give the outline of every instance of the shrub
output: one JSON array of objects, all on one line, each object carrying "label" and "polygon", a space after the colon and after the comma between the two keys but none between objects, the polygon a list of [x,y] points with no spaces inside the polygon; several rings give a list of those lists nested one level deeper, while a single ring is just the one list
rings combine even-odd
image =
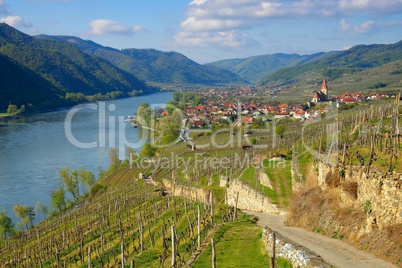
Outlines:
[{"label": "shrub", "polygon": [[98,183],[95,183],[91,189],[90,192],[90,196],[93,197],[98,193],[104,192],[106,189],[106,187]]}]

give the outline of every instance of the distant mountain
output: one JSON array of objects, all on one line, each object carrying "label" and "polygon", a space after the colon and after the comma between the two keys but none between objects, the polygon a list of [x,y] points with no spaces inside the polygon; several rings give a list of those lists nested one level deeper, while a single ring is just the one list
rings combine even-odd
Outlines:
[{"label": "distant mountain", "polygon": [[5,111],[10,103],[15,104],[19,107],[22,105],[32,105],[32,109],[40,110],[62,106],[64,103],[63,99],[57,95],[58,89],[43,77],[29,69],[21,65],[4,55],[0,54],[0,111]]},{"label": "distant mountain", "polygon": [[265,55],[255,56],[247,58],[241,59],[229,59],[208,63],[207,66],[211,65],[223,68],[228,70],[236,74],[250,82],[254,84],[258,83],[267,76],[282,68],[292,66],[297,66],[326,56],[327,53],[322,52],[317,54],[308,55],[288,54],[280,53],[269,55]]},{"label": "distant mountain", "polygon": [[106,60],[86,54],[72,45],[51,40],[45,40],[32,37],[21,32],[11,27],[4,23],[0,23],[0,53],[7,56],[16,62],[26,67],[40,75],[56,88],[59,94],[62,98],[66,92],[78,93],[79,92],[86,95],[103,94],[114,91],[121,91],[124,95],[134,90],[148,93],[154,90],[138,79],[134,76],[114,66]]},{"label": "distant mountain", "polygon": [[293,85],[299,83],[306,83],[307,80],[314,80],[314,78],[325,76],[329,80],[335,80],[346,75],[351,75],[398,60],[402,60],[402,41],[393,44],[358,45],[347,50],[334,53],[318,60],[300,65],[291,67],[283,68],[264,78],[259,84],[258,86],[267,87]]},{"label": "distant mountain", "polygon": [[74,45],[87,54],[103,58],[111,63],[115,66],[124,70],[147,82],[168,83],[174,83],[187,84],[185,83],[210,85],[217,84],[222,84],[245,83],[246,81],[230,71],[214,66],[209,66],[201,65],[191,60],[182,54],[175,52],[164,52],[153,49],[126,49],[120,50],[113,48],[105,47],[91,41],[81,39],[77,37],[69,36],[56,36],[38,35],[38,39],[54,40],[62,42],[67,42]]}]

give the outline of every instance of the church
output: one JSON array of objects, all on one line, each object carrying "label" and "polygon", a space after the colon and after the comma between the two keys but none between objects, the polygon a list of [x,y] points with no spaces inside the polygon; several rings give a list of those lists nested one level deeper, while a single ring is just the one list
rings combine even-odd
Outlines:
[{"label": "church", "polygon": [[321,89],[320,91],[315,92],[315,93],[311,101],[311,103],[315,103],[314,104],[321,102],[327,102],[329,101],[328,88],[327,83],[325,78],[323,78]]}]

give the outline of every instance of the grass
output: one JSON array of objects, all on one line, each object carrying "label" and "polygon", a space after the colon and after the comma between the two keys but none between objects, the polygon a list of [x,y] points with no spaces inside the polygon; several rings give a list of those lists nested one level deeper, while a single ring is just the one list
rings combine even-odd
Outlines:
[{"label": "grass", "polygon": [[[213,236],[215,244],[216,258],[217,267],[269,267],[269,258],[261,237],[261,228],[250,222],[244,221],[245,222],[233,223],[228,223],[220,226]],[[192,267],[210,267],[211,265],[212,249],[210,244],[200,255]]]},{"label": "grass", "polygon": [[281,268],[293,268],[293,267],[292,263],[285,259],[280,257],[279,257],[277,258],[276,259],[276,267]]},{"label": "grass", "polygon": [[285,161],[279,162],[273,161],[273,163],[269,165],[269,168],[265,168],[265,173],[267,174],[271,181],[278,197],[278,204],[287,207],[289,206],[289,201],[292,194],[292,187],[291,168],[291,164],[289,161]]}]

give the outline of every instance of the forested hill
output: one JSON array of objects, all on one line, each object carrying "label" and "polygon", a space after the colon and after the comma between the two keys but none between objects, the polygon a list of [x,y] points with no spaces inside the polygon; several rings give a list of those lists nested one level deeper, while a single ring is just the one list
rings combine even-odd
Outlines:
[{"label": "forested hill", "polygon": [[56,36],[38,35],[38,39],[54,40],[73,44],[84,52],[107,60],[115,66],[124,70],[147,82],[193,84],[203,84],[207,85],[222,84],[245,83],[246,81],[230,71],[225,69],[210,65],[201,65],[181,54],[176,52],[165,52],[154,49],[135,49],[133,48],[120,50],[113,48],[103,46],[88,40],[83,40],[77,37],[71,36]]},{"label": "forested hill", "polygon": [[215,66],[219,67],[224,68],[233,72],[245,79],[255,84],[263,80],[266,76],[271,74],[280,69],[291,66],[296,66],[319,59],[330,54],[328,53],[321,52],[309,55],[289,54],[280,53],[263,55],[262,55],[239,59],[227,59],[209,63],[207,66]]},{"label": "forested hill", "polygon": [[[82,93],[86,95],[104,94],[112,92],[120,91],[123,95],[127,95],[134,90],[137,92],[149,93],[155,90],[131,74],[120,69],[103,59],[86,54],[72,45],[51,40],[43,40],[29,36],[11,27],[4,23],[0,23],[0,54],[7,56],[17,63],[29,69],[45,79],[53,86],[48,89],[56,94],[61,98],[64,98],[67,92],[74,93]],[[47,91],[40,86],[35,86],[38,82],[30,82],[31,76],[26,76],[22,77],[18,75],[6,76],[1,72],[1,80],[6,80],[7,85],[12,85],[17,83],[21,80],[27,80],[17,89],[13,92],[26,92],[30,96],[36,95],[40,90]],[[0,98],[7,102],[11,101],[9,96],[2,89]],[[49,101],[54,105],[53,94],[44,94],[50,98],[44,98],[44,102]],[[4,110],[4,107],[0,107],[0,110]],[[16,82],[11,80],[16,78]],[[41,85],[46,86],[43,82]]]},{"label": "forested hill", "polygon": [[388,64],[394,61],[402,60],[402,41],[393,44],[358,45],[344,51],[341,51],[313,62],[306,63],[298,66],[283,68],[264,78],[258,85],[268,87],[283,85],[288,85],[303,81],[303,79],[310,79],[315,74],[321,77],[324,76],[333,81],[346,75],[357,74],[357,73]]},{"label": "forested hill", "polygon": [[58,89],[47,80],[38,74],[14,61],[5,55],[0,54],[0,110],[6,110],[10,103],[14,104],[18,106],[30,104],[38,110],[58,107],[65,104],[64,100],[57,95]]}]

